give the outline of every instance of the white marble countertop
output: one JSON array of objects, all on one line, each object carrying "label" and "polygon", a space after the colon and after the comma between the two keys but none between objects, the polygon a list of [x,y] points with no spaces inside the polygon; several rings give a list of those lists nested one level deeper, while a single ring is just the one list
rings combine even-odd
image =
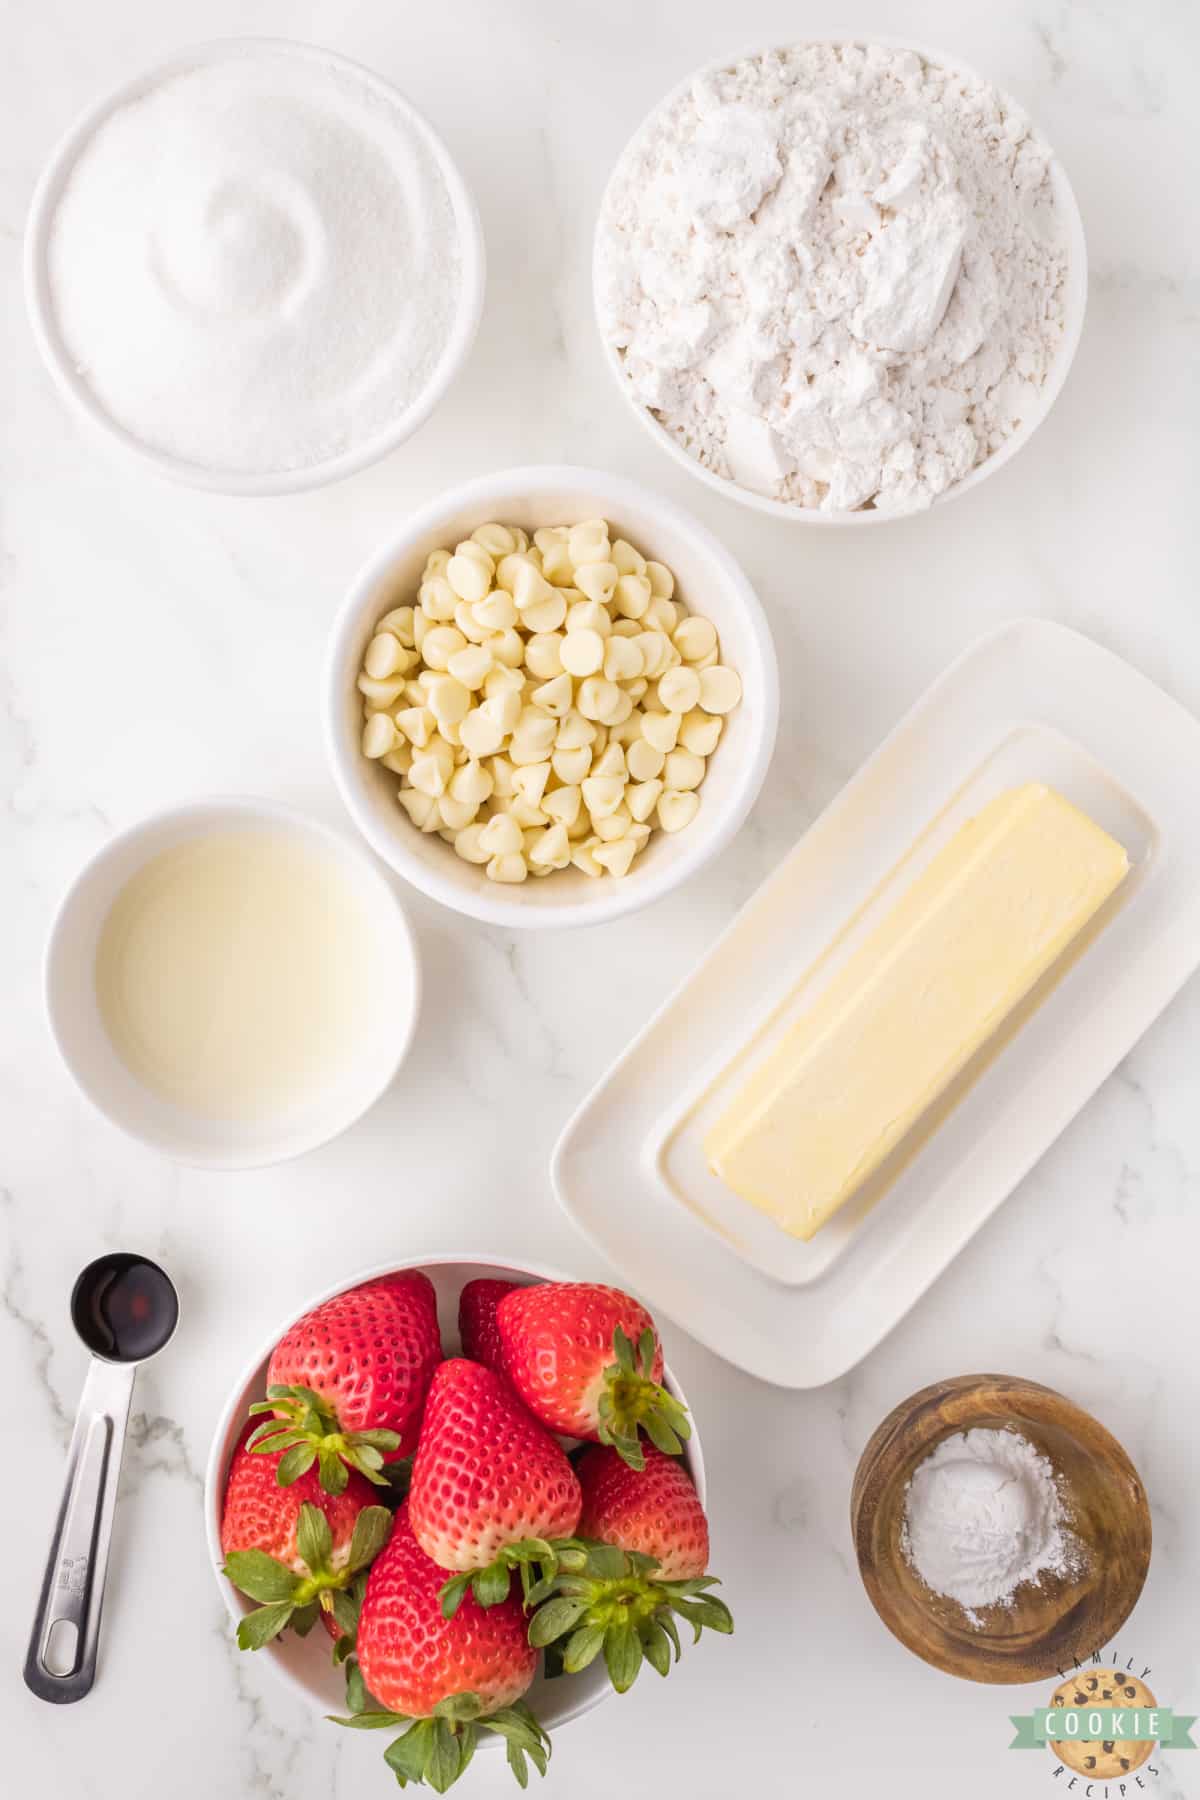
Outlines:
[{"label": "white marble countertop", "polygon": [[[458,1248],[597,1270],[547,1187],[549,1147],[571,1107],[898,715],[955,653],[1006,616],[1039,612],[1091,632],[1200,711],[1195,434],[1196,266],[1185,204],[1196,188],[1197,19],[1179,0],[858,1],[847,22],[957,52],[1025,100],[1070,168],[1093,256],[1089,319],[1075,369],[1050,421],[1014,465],[952,508],[874,533],[804,533],[709,495],[655,450],[617,403],[591,324],[587,252],[598,195],[613,157],[650,103],[692,66],[740,47],[828,30],[837,17],[803,0],[446,1],[425,9],[329,0],[110,0],[94,8],[49,1],[7,9],[0,77],[0,271],[5,371],[0,476],[0,763],[1,769],[0,1362],[5,1379],[0,1715],[6,1790],[94,1800],[329,1799],[389,1792],[378,1743],[326,1727],[231,1644],[200,1530],[200,1476],[221,1397],[249,1349],[303,1294],[369,1263]],[[55,1058],[42,1019],[38,963],[51,908],[71,873],[112,832],[155,806],[207,791],[258,790],[339,819],[318,736],[316,675],[329,620],[348,577],[408,506],[469,475],[514,462],[569,458],[628,471],[703,512],[744,563],[770,609],[783,665],[786,709],[775,765],[751,822],[708,877],[644,914],[583,935],[504,937],[412,900],[428,989],[417,1045],[397,1087],[355,1131],[295,1165],[239,1177],[182,1172],[126,1140],[85,1109]],[[672,1330],[668,1347],[701,1421],[711,1474],[714,1551],[739,1630],[560,1734],[548,1791],[577,1800],[659,1791],[664,1777],[695,1800],[837,1792],[993,1800],[1050,1791],[1050,1761],[1009,1756],[1007,1713],[1043,1703],[1040,1691],[956,1684],[909,1657],[876,1622],[854,1570],[846,1515],[850,1476],[866,1437],[897,1399],[937,1376],[994,1368],[1058,1385],[1110,1425],[1138,1462],[1154,1505],[1155,1563],[1120,1649],[1153,1667],[1159,1698],[1200,1711],[1197,1379],[1200,987],[1192,983],[1004,1208],[882,1347],[835,1387],[794,1395],[756,1384]],[[30,187],[55,138],[90,97],[183,41],[248,31],[309,37],[370,63],[409,91],[447,137],[479,196],[491,264],[487,313],[470,364],[429,426],[384,464],[328,492],[243,502],[167,488],[108,456],[63,410],[35,356],[22,311],[19,246]],[[74,1272],[108,1246],[143,1249],[174,1271],[184,1320],[172,1350],[139,1379],[96,1692],[82,1706],[50,1710],[27,1695],[18,1672],[84,1361],[65,1312]],[[1175,1754],[1147,1791],[1200,1795],[1200,1758]],[[466,1792],[508,1792],[507,1772],[480,1759]]]}]

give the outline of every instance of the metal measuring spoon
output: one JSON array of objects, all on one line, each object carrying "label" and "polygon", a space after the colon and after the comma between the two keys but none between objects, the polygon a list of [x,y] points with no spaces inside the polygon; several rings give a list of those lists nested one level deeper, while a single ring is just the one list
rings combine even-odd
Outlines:
[{"label": "metal measuring spoon", "polygon": [[94,1682],[101,1611],[124,1440],[137,1366],[160,1351],[173,1335],[179,1316],[178,1294],[166,1273],[154,1263],[136,1255],[115,1252],[90,1263],[77,1278],[71,1297],[71,1317],[77,1333],[92,1355],[70,1445],[63,1495],[51,1545],[23,1672],[26,1684],[36,1696],[54,1703],[74,1702],[88,1694]]}]

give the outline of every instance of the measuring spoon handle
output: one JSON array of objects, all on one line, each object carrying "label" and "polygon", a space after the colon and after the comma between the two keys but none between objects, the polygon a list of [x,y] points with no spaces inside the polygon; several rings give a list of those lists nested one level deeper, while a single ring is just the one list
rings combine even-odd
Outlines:
[{"label": "measuring spoon handle", "polygon": [[55,1703],[75,1702],[89,1693],[95,1678],[99,1628],[120,1469],[136,1367],[91,1360],[70,1444],[63,1493],[51,1544],[23,1672],[26,1685],[38,1698]]}]

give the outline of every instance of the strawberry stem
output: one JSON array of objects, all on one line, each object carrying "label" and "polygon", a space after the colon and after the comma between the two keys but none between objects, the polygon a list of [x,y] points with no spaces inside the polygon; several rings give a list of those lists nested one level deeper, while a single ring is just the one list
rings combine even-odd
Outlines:
[{"label": "strawberry stem", "polygon": [[651,1376],[658,1347],[654,1333],[648,1326],[639,1337],[636,1353],[628,1335],[618,1325],[614,1334],[614,1362],[604,1370],[605,1387],[599,1399],[598,1441],[612,1447],[630,1467],[640,1472],[646,1464],[639,1436],[640,1427],[659,1450],[670,1455],[681,1455],[684,1441],[691,1436],[691,1423],[685,1407]]},{"label": "strawberry stem", "polygon": [[578,1673],[603,1652],[612,1686],[622,1694],[632,1686],[645,1660],[663,1677],[681,1654],[676,1615],[691,1624],[697,1643],[705,1627],[723,1634],[733,1633],[733,1619],[726,1604],[707,1591],[720,1583],[710,1575],[675,1581],[654,1579],[658,1564],[655,1558],[580,1538],[558,1549],[558,1572],[546,1585],[546,1593],[529,1620],[529,1643],[540,1649],[559,1642],[565,1672]]},{"label": "strawberry stem", "polygon": [[376,1486],[387,1487],[390,1479],[382,1471],[386,1456],[399,1449],[400,1435],[387,1429],[341,1432],[333,1407],[321,1396],[307,1387],[272,1384],[267,1388],[267,1399],[250,1405],[250,1416],[268,1414],[246,1440],[246,1449],[257,1454],[282,1452],[276,1473],[279,1486],[289,1486],[317,1463],[319,1483],[326,1492],[336,1496],[345,1491],[351,1467]]},{"label": "strawberry stem", "polygon": [[301,1636],[308,1635],[321,1609],[332,1611],[337,1618],[340,1598],[381,1549],[391,1529],[392,1517],[385,1507],[365,1507],[357,1517],[346,1564],[336,1569],[332,1565],[333,1547],[329,1523],[321,1509],[306,1502],[300,1506],[296,1528],[297,1552],[308,1573],[302,1575],[257,1548],[227,1554],[222,1573],[244,1594],[262,1603],[241,1620],[236,1635],[241,1650],[257,1650],[290,1626]]},{"label": "strawberry stem", "polygon": [[355,1667],[347,1682],[348,1717],[331,1717],[333,1723],[353,1729],[391,1729],[400,1724],[407,1727],[386,1749],[384,1757],[402,1788],[410,1782],[431,1787],[438,1793],[444,1793],[455,1783],[472,1760],[480,1729],[490,1731],[505,1738],[508,1764],[522,1789],[527,1786],[529,1761],[544,1777],[551,1751],[550,1739],[523,1701],[486,1715],[478,1695],[468,1692],[449,1696],[438,1703],[432,1716],[413,1720],[378,1707],[367,1692]]}]

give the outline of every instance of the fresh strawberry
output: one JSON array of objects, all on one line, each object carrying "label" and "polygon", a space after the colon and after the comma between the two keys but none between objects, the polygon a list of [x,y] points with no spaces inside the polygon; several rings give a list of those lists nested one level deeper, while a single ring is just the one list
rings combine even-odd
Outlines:
[{"label": "fresh strawberry", "polygon": [[564,1451],[533,1417],[502,1377],[483,1365],[460,1357],[441,1363],[430,1386],[408,1496],[409,1517],[419,1546],[443,1569],[469,1572],[447,1587],[445,1601],[451,1612],[470,1585],[478,1602],[486,1608],[508,1597],[511,1568],[528,1568],[550,1554],[548,1539],[573,1534],[580,1515],[580,1487]]},{"label": "fresh strawberry", "polygon": [[352,1715],[336,1722],[361,1728],[409,1726],[388,1748],[385,1758],[401,1782],[425,1782],[443,1793],[468,1765],[481,1727],[506,1738],[509,1763],[523,1787],[527,1781],[526,1756],[544,1775],[550,1743],[521,1699],[533,1679],[539,1654],[528,1644],[523,1606],[515,1595],[484,1611],[468,1594],[452,1618],[444,1618],[439,1599],[445,1572],[424,1553],[412,1531],[407,1500],[397,1512],[391,1537],[370,1568],[358,1623],[356,1668],[347,1686]]},{"label": "fresh strawberry", "polygon": [[576,1470],[584,1497],[578,1528],[579,1535],[655,1558],[659,1580],[684,1580],[703,1575],[708,1565],[709,1539],[706,1516],[694,1486],[680,1461],[647,1445],[644,1471],[634,1471],[608,1446],[595,1446],[580,1458]]},{"label": "fresh strawberry", "polygon": [[261,1452],[283,1451],[276,1473],[281,1484],[288,1484],[316,1464],[321,1485],[332,1494],[344,1490],[349,1470],[356,1470],[376,1485],[387,1486],[382,1464],[409,1455],[415,1446],[426,1390],[442,1354],[434,1289],[425,1274],[412,1270],[346,1290],[302,1317],[282,1338],[269,1359],[267,1399],[250,1408],[252,1414],[270,1414],[251,1436],[250,1449]]},{"label": "fresh strawberry", "polygon": [[237,1588],[262,1604],[240,1622],[237,1641],[243,1649],[257,1649],[289,1625],[304,1636],[319,1616],[337,1633],[352,1630],[354,1609],[350,1594],[358,1577],[376,1554],[390,1530],[391,1513],[376,1504],[374,1487],[355,1472],[348,1475],[345,1489],[334,1497],[322,1490],[313,1468],[283,1488],[277,1483],[277,1456],[251,1453],[243,1441],[234,1453],[226,1484],[221,1527],[224,1573]]},{"label": "fresh strawberry", "polygon": [[650,1314],[630,1296],[614,1288],[598,1284],[549,1282],[516,1290],[499,1302],[497,1321],[508,1379],[534,1414],[547,1428],[571,1436],[612,1445],[634,1469],[643,1465],[639,1426],[664,1453],[679,1454],[691,1428],[686,1411],[662,1386],[663,1354]]},{"label": "fresh strawberry", "polygon": [[517,1284],[493,1278],[481,1278],[466,1283],[460,1294],[458,1321],[463,1356],[485,1365],[500,1374],[504,1373],[503,1352],[495,1316],[500,1302],[508,1294],[516,1291]]}]

